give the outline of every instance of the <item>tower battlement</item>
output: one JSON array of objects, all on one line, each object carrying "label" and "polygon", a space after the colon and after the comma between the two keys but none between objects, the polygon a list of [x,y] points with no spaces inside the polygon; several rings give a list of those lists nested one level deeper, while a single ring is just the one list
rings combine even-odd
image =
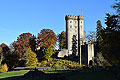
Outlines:
[{"label": "tower battlement", "polygon": [[82,15],[83,16],[79,15],[75,16],[77,15],[67,15],[66,14],[65,19],[69,19],[78,20],[78,18],[82,20],[84,20],[84,16]]}]

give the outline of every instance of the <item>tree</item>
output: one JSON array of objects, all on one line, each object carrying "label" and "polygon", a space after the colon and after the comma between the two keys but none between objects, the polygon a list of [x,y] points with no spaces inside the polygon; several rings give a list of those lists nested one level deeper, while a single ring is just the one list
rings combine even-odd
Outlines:
[{"label": "tree", "polygon": [[3,59],[2,47],[0,47],[0,66],[1,64],[1,63]]},{"label": "tree", "polygon": [[3,42],[0,46],[0,60],[1,58],[0,62],[2,63],[2,62],[6,57],[9,53],[10,51],[9,47],[4,43]]},{"label": "tree", "polygon": [[105,59],[104,58],[101,52],[99,53],[97,53],[96,57],[94,59],[95,65],[98,66],[111,66],[111,64]]},{"label": "tree", "polygon": [[88,40],[96,41],[96,32],[94,31],[89,31],[89,35],[87,35]]},{"label": "tree", "polygon": [[102,26],[101,21],[99,20],[95,23],[97,23],[96,33],[96,37],[97,41],[99,40],[101,36]]},{"label": "tree", "polygon": [[52,46],[50,46],[50,47],[45,49],[43,58],[47,60],[51,57],[54,53]]},{"label": "tree", "polygon": [[36,36],[32,35],[34,36],[31,36],[31,38],[29,40],[30,47],[33,52],[37,51],[36,50],[36,45],[37,47],[36,40]]},{"label": "tree", "polygon": [[66,48],[66,34],[63,30],[57,37],[58,37],[58,41],[59,49],[63,49]]},{"label": "tree", "polygon": [[108,31],[106,32],[109,33],[113,31],[120,31],[120,29],[118,17],[117,15],[111,15],[108,13],[107,12],[106,17],[105,22],[106,20],[105,24],[108,26],[104,29]]},{"label": "tree", "polygon": [[75,56],[76,56],[77,48],[77,40],[75,35],[73,35],[72,42],[72,52],[73,50],[72,54]]},{"label": "tree", "polygon": [[28,48],[30,48],[29,40],[32,35],[32,34],[28,32],[29,33],[24,33],[18,36],[20,37],[17,37],[17,41],[13,42],[13,45],[15,49],[16,54],[20,56],[21,57],[25,52]]},{"label": "tree", "polygon": [[23,59],[26,61],[25,66],[37,66],[38,62],[38,59],[35,57],[37,56],[36,53],[34,53],[29,47],[25,53],[24,52]]},{"label": "tree", "polygon": [[103,28],[100,20],[97,21],[96,36],[97,45],[98,49],[97,47],[98,51],[99,53],[101,50],[103,40],[101,36],[102,36],[102,32]]},{"label": "tree", "polygon": [[5,57],[3,61],[2,60],[2,64],[5,64],[5,62],[8,66],[9,70],[14,69],[14,67],[18,66],[20,64],[19,61],[19,56],[14,53],[16,52],[9,52]]},{"label": "tree", "polygon": [[[52,46],[55,47],[56,41],[57,40],[56,35],[52,30],[48,29],[42,29],[40,33],[38,33],[38,37],[37,40],[38,38],[37,44],[38,42],[38,46],[47,48],[51,46]],[[51,44],[52,44],[53,45],[51,45]]]},{"label": "tree", "polygon": [[10,51],[9,47],[4,43],[3,42],[0,46],[1,46],[3,55],[5,57]]},{"label": "tree", "polygon": [[117,56],[120,56],[120,49],[119,51],[120,47],[120,44],[119,46],[120,42],[120,35],[119,37],[120,33],[119,20],[118,20],[116,15],[105,14],[107,15],[107,16],[105,20],[106,22],[104,23],[108,26],[107,27],[103,29],[103,32],[101,38],[102,36],[103,41],[102,42],[102,47],[101,45],[102,49],[102,53],[105,59],[106,59],[110,62],[109,63],[113,64],[120,65],[120,60],[119,62],[120,58]]},{"label": "tree", "polygon": [[37,54],[39,61],[43,60],[44,59],[48,59],[51,55],[52,54],[53,54],[56,42],[57,39],[55,34],[52,30],[48,29],[44,29],[40,31],[42,32],[38,33],[37,44],[39,47],[40,45],[40,49]]},{"label": "tree", "polygon": [[119,16],[120,14],[120,0],[116,0],[116,3],[112,6],[116,11],[118,14]]},{"label": "tree", "polygon": [[9,70],[14,68],[18,63],[18,56],[14,53],[15,52],[10,50],[10,48],[5,44],[3,43],[0,45],[1,49],[1,64],[7,64],[9,68]]}]

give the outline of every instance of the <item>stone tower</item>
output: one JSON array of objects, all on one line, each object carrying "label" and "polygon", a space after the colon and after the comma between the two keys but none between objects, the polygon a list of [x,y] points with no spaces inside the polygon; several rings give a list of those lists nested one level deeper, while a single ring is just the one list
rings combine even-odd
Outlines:
[{"label": "stone tower", "polygon": [[65,16],[66,24],[66,47],[68,50],[68,55],[75,54],[77,57],[78,55],[81,56],[81,47],[80,47],[82,44],[83,46],[86,41],[86,31],[84,31],[84,24],[83,26],[84,22],[84,16],[77,15],[79,16],[71,15],[67,15]]},{"label": "stone tower", "polygon": [[75,60],[79,61],[80,64],[83,64],[88,65],[89,63],[89,61],[93,60],[95,55],[97,51],[96,45],[95,41],[88,41],[88,44],[86,44],[86,31],[84,31],[84,16],[82,15],[83,16],[77,15],[78,16],[74,15],[67,15],[65,16],[66,24],[66,49],[62,50],[58,53],[58,57],[64,58],[62,57],[68,56],[71,60],[75,59]]}]

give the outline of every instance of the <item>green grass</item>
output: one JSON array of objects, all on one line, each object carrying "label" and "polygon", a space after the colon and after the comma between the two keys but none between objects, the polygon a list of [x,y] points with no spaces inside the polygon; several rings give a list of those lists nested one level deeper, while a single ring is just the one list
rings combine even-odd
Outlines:
[{"label": "green grass", "polygon": [[2,73],[0,73],[0,80],[2,78],[13,77],[18,76],[22,76],[28,72],[30,71],[28,70],[23,70],[19,71],[13,71]]},{"label": "green grass", "polygon": [[42,72],[44,71],[34,71],[23,70],[19,71],[14,71],[3,73],[0,74],[0,79],[3,80],[112,80],[112,75],[111,73],[102,71],[103,72],[88,72],[82,71],[84,72],[73,70],[57,70],[57,72],[54,71],[54,70],[50,72],[48,71]]}]

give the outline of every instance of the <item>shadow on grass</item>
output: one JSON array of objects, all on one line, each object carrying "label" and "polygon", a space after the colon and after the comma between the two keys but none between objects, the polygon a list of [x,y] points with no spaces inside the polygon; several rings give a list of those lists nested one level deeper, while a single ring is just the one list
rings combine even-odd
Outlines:
[{"label": "shadow on grass", "polygon": [[56,71],[59,73],[53,73],[55,72],[51,73],[45,73],[41,71],[30,71],[24,75],[23,76],[11,77],[0,79],[3,80],[112,80],[112,77],[110,73],[106,72],[83,72],[76,70],[66,70],[68,71],[65,70],[61,71],[63,70],[59,71],[60,70]]}]

